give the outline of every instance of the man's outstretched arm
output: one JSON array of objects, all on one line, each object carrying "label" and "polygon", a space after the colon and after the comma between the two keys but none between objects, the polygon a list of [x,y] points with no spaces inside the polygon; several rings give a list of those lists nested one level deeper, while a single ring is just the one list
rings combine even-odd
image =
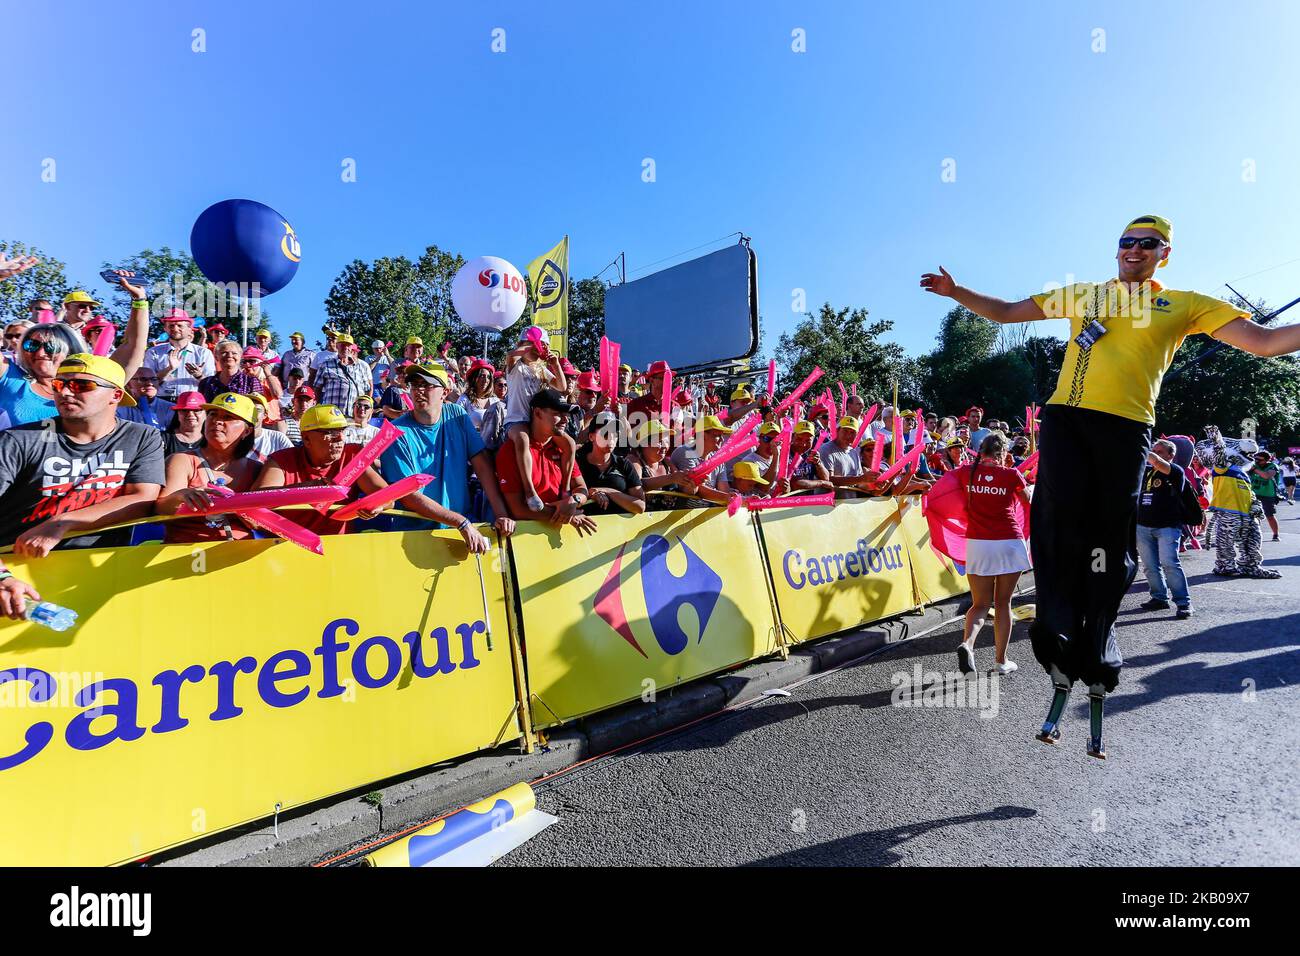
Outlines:
[{"label": "man's outstretched arm", "polygon": [[1267,327],[1245,318],[1240,318],[1228,323],[1212,333],[1214,338],[1227,344],[1255,355],[1268,357],[1289,354],[1300,350],[1300,325]]},{"label": "man's outstretched arm", "polygon": [[920,281],[921,288],[938,295],[953,299],[974,313],[1001,324],[1016,323],[1040,320],[1046,317],[1040,306],[1032,298],[1012,302],[984,295],[959,285],[941,265],[940,274],[924,273]]}]

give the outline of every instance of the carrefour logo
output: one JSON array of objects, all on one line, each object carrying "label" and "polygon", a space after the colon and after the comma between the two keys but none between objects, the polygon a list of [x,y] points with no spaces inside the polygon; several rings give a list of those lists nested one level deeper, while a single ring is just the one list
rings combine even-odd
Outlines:
[{"label": "carrefour logo", "polygon": [[796,549],[787,550],[783,556],[782,565],[785,578],[792,590],[800,590],[807,586],[817,587],[843,580],[903,568],[902,544],[870,547],[866,538],[857,540],[856,550],[819,555],[806,554]]},{"label": "carrefour logo", "polygon": [[[676,656],[687,648],[691,640],[679,623],[678,612],[684,605],[694,608],[699,627],[696,643],[702,642],[722,589],[722,578],[678,536],[676,542],[685,561],[685,572],[678,577],[667,566],[673,545],[666,537],[651,534],[646,537],[640,547],[640,578],[650,631],[663,653]],[[610,570],[594,598],[593,611],[643,657],[648,658],[626,614],[622,592],[622,564],[628,544],[624,544],[620,549]]]},{"label": "carrefour logo", "polygon": [[1166,310],[1172,306],[1172,301],[1162,296],[1161,296],[1154,299],[1154,304],[1158,309]]},{"label": "carrefour logo", "polygon": [[555,307],[564,301],[567,290],[567,278],[563,270],[557,263],[548,258],[544,262],[540,271],[537,293],[537,309],[542,310]]},{"label": "carrefour logo", "polygon": [[[484,620],[456,624],[454,640],[446,627],[435,628],[426,636],[413,630],[399,640],[382,635],[370,636],[352,646],[339,638],[340,631],[351,637],[361,633],[357,621],[340,617],[324,627],[318,646],[308,653],[292,648],[274,653],[260,663],[251,655],[207,664],[180,665],[159,672],[145,685],[124,677],[108,677],[86,685],[72,695],[72,703],[83,710],[70,718],[61,733],[68,747],[81,752],[138,740],[147,735],[180,732],[193,720],[226,721],[244,715],[244,704],[260,703],[275,709],[300,705],[313,694],[321,699],[340,698],[357,686],[373,691],[386,687],[406,672],[420,679],[433,679],[480,666],[474,647],[476,635],[486,633]],[[10,715],[30,709],[33,718],[20,736],[6,726],[0,741],[0,772],[20,765],[39,755],[56,737],[53,723],[38,719],[43,708],[64,709],[58,704],[65,691],[56,675],[36,667],[0,668],[0,713]],[[209,686],[217,704],[209,714],[199,713],[188,685]],[[352,678],[339,679],[343,666]]]},{"label": "carrefour logo", "polygon": [[523,291],[523,283],[519,276],[505,274],[489,268],[481,271],[478,275],[478,280],[482,286],[491,289],[500,287],[504,290],[518,293]]}]

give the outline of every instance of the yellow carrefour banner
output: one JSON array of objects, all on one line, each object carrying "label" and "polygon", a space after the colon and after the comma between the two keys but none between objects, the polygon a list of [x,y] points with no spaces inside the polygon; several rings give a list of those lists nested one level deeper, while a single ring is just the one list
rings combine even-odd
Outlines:
[{"label": "yellow carrefour banner", "polygon": [[549,333],[551,349],[567,357],[568,321],[569,265],[568,235],[546,253],[529,263],[527,267],[534,305],[533,323]]},{"label": "yellow carrefour banner", "polygon": [[908,551],[893,499],[840,500],[832,507],[762,511],[761,528],[782,622],[795,639],[804,640],[824,636],[902,612],[915,606]]},{"label": "yellow carrefour banner", "polygon": [[571,526],[559,530],[533,522],[522,522],[511,541],[521,602],[533,720],[537,726],[547,726],[668,689],[682,682],[773,652],[776,648],[773,617],[760,554],[748,512],[729,517],[721,508],[600,517],[594,535],[579,537]]},{"label": "yellow carrefour banner", "polygon": [[963,572],[959,571],[952,560],[937,553],[930,545],[929,527],[922,513],[921,499],[917,497],[898,498],[898,507],[910,554],[917,604],[928,604],[969,592],[969,585]]},{"label": "yellow carrefour banner", "polygon": [[14,573],[32,582],[43,598],[79,612],[79,624],[62,634],[25,622],[0,622],[0,865],[91,865],[121,862],[295,806],[520,736],[499,549],[485,556],[487,615],[477,565],[455,532],[412,532],[326,537],[324,558],[287,543],[255,541],[58,552],[36,561],[10,560]]}]

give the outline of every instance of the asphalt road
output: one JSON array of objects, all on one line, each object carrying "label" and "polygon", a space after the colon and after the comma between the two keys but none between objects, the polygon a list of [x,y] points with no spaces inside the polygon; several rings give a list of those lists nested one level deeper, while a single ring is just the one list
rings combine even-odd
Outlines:
[{"label": "asphalt road", "polygon": [[[1049,703],[1050,684],[1032,655],[1023,623],[1015,626],[1011,655],[1022,669],[997,683],[996,708],[987,682],[982,706],[904,707],[891,705],[894,675],[956,670],[954,627],[887,648],[876,656],[796,687],[789,698],[773,698],[638,749],[606,758],[539,787],[538,805],[561,820],[497,865],[1300,865],[1300,514],[1299,506],[1281,506],[1282,542],[1264,541],[1265,563],[1283,572],[1280,581],[1221,579],[1210,575],[1213,551],[1184,554],[1198,615],[1188,622],[1137,608],[1148,597],[1142,574],[1124,603],[1118,625],[1126,664],[1120,686],[1108,700],[1105,763],[1085,756],[1088,727],[1086,696],[1077,684],[1062,724],[1063,742],[1056,749],[1033,740]],[[977,665],[993,667],[992,635],[986,627],[977,646]]]}]

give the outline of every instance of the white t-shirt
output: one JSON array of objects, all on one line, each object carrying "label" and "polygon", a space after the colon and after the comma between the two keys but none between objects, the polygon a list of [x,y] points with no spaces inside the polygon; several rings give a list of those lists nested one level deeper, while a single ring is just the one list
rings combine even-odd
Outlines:
[{"label": "white t-shirt", "polygon": [[487,413],[494,404],[498,404],[501,400],[491,396],[487,404],[479,409],[467,395],[463,395],[456,401],[469,415],[475,430],[481,430],[483,421]]},{"label": "white t-shirt", "polygon": [[506,426],[516,423],[528,423],[531,419],[530,403],[533,396],[553,380],[553,376],[549,369],[541,367],[543,377],[539,377],[532,367],[522,360],[515,363],[507,375],[508,390],[507,401]]},{"label": "white t-shirt", "polygon": [[[212,353],[206,346],[192,342],[181,351],[179,364],[174,372],[164,377],[168,370],[168,361],[172,347],[170,341],[147,349],[141,365],[154,371],[159,381],[158,397],[174,401],[182,394],[198,390],[198,381],[215,374],[215,361]],[[199,366],[201,371],[198,377],[191,376],[186,367],[187,363]]]},{"label": "white t-shirt", "polygon": [[358,425],[353,423],[347,426],[344,431],[344,441],[348,444],[358,444],[365,445],[378,434],[379,430],[376,426],[369,424]]},{"label": "white t-shirt", "polygon": [[255,437],[254,444],[254,454],[259,460],[264,461],[273,453],[293,447],[292,442],[281,432],[264,427]]}]

